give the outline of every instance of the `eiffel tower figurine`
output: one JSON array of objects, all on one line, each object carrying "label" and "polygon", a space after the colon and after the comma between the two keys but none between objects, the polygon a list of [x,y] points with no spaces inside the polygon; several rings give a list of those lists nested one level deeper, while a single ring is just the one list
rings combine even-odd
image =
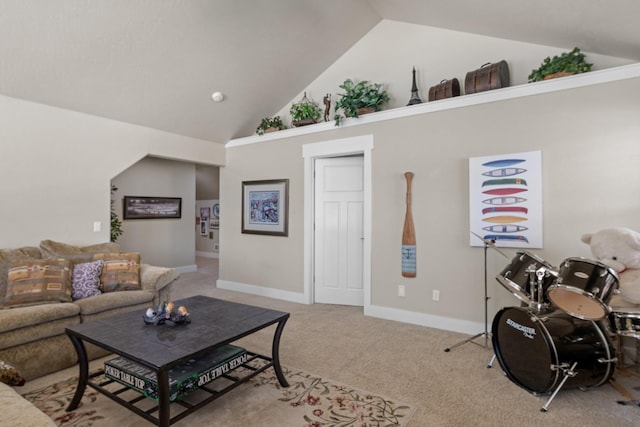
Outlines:
[{"label": "eiffel tower figurine", "polygon": [[408,106],[422,103],[422,102],[418,94],[418,91],[416,83],[416,76],[415,78],[416,72],[415,67],[413,67],[413,73],[412,92],[411,97],[409,101]]}]

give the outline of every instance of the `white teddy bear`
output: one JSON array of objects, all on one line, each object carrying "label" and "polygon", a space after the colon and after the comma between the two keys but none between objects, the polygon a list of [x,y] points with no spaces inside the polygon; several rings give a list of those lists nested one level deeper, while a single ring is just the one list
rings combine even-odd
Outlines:
[{"label": "white teddy bear", "polygon": [[584,234],[580,239],[585,243],[589,244],[593,256],[602,263],[610,267],[617,272],[620,280],[619,287],[620,292],[619,297],[614,295],[610,303],[610,306],[636,304],[640,304],[640,233],[624,227],[614,227],[601,230],[595,233]]}]

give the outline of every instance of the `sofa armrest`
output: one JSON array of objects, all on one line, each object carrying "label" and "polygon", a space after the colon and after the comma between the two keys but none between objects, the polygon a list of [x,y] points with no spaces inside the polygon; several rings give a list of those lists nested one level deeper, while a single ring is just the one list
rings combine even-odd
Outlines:
[{"label": "sofa armrest", "polygon": [[143,290],[147,290],[153,292],[156,296],[153,303],[157,304],[171,300],[170,299],[170,294],[172,282],[179,277],[179,272],[174,268],[154,266],[147,264],[140,264],[140,271],[141,285]]}]

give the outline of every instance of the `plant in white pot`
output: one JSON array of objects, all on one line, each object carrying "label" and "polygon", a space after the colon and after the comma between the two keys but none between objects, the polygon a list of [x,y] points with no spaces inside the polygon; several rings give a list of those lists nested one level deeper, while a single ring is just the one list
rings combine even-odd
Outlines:
[{"label": "plant in white pot", "polygon": [[357,118],[359,115],[380,110],[383,104],[389,102],[389,95],[384,89],[382,84],[372,83],[365,80],[356,83],[350,79],[346,79],[339,87],[344,90],[344,93],[339,93],[340,99],[336,102],[335,109],[336,113],[334,117],[337,127],[342,119],[341,115],[337,113],[338,109],[342,109],[347,117],[352,117]]}]

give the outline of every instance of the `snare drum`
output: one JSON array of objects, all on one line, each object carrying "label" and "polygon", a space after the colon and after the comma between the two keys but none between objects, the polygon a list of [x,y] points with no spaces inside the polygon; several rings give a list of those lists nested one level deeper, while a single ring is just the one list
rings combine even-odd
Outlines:
[{"label": "snare drum", "polygon": [[577,362],[574,376],[569,376],[563,387],[570,388],[586,388],[595,387],[607,382],[615,370],[615,349],[605,331],[604,323],[577,319],[560,310],[555,311],[539,316],[531,308],[507,307],[499,311],[494,318],[492,325],[492,343],[496,357],[507,377],[517,385],[532,393],[547,393],[557,388],[565,377],[562,371]]},{"label": "snare drum", "polygon": [[615,333],[620,336],[625,336],[640,339],[640,308],[616,308],[611,309],[614,311],[609,315],[609,325],[611,332]]},{"label": "snare drum", "polygon": [[560,266],[556,283],[550,286],[547,292],[547,296],[552,303],[569,314],[580,319],[595,320],[603,319],[610,311],[608,303],[614,292],[619,286],[618,274],[611,268],[599,262],[580,258],[567,258]]},{"label": "snare drum", "polygon": [[533,254],[526,252],[518,252],[508,265],[496,276],[496,280],[520,300],[528,305],[537,301],[532,301],[534,294],[534,289],[531,288],[531,279],[534,279],[534,286],[537,285],[535,272],[543,267],[550,274],[545,274],[542,280],[542,296],[546,298],[546,290],[554,282],[557,273],[550,264]]}]

